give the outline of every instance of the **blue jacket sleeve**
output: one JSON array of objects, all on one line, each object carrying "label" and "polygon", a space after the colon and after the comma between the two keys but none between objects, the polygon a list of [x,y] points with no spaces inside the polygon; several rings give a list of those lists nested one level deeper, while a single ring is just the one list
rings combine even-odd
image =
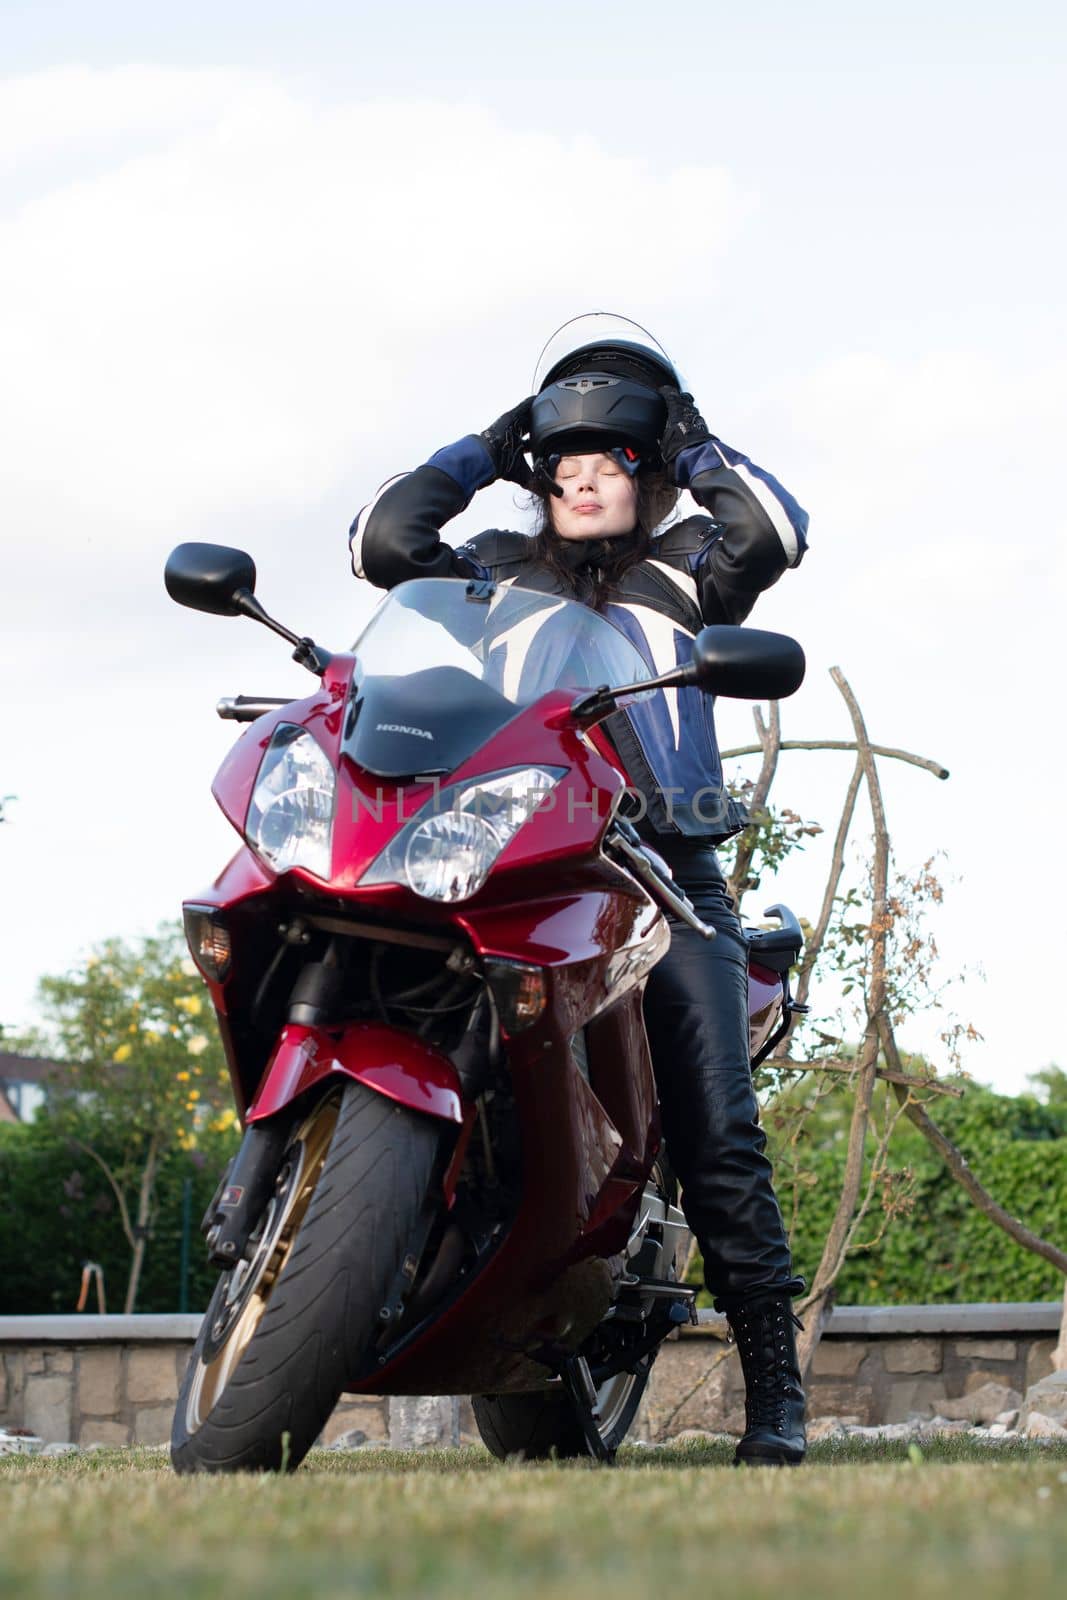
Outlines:
[{"label": "blue jacket sleeve", "polygon": [[411,578],[468,575],[462,559],[439,535],[444,524],[465,510],[477,489],[494,480],[493,465],[485,445],[477,435],[471,435],[439,451],[418,469],[388,481],[352,523],[349,533],[353,573],[386,590]]},{"label": "blue jacket sleeve", "polygon": [[705,622],[742,622],[760,594],[775,583],[787,568],[798,566],[807,548],[808,515],[775,477],[720,440],[714,438],[683,451],[675,462],[675,478],[714,519],[715,529],[693,566]]}]

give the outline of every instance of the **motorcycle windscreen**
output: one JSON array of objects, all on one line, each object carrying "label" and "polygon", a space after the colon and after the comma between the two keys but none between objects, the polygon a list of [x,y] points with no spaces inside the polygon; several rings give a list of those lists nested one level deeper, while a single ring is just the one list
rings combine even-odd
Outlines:
[{"label": "motorcycle windscreen", "polygon": [[651,671],[632,643],[606,619],[576,602],[511,585],[489,590],[461,579],[432,578],[409,581],[391,591],[353,647],[357,659],[342,735],[341,752],[369,774],[396,779],[450,774],[522,710],[555,688],[575,689],[644,681]]},{"label": "motorcycle windscreen", "polygon": [[354,677],[341,751],[363,770],[386,779],[450,774],[518,712],[514,704],[488,684],[455,666],[428,667],[405,675],[367,677],[360,685]]}]

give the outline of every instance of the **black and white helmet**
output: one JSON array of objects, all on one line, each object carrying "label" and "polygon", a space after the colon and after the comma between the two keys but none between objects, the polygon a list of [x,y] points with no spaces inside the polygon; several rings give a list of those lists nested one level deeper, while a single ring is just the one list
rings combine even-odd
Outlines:
[{"label": "black and white helmet", "polygon": [[595,311],[572,319],[554,333],[543,349],[534,374],[530,439],[534,458],[552,464],[562,453],[618,449],[630,459],[632,471],[641,460],[656,459],[665,423],[665,406],[658,389],[666,385],[684,389],[684,383],[677,369],[658,341],[636,322],[613,314]]}]

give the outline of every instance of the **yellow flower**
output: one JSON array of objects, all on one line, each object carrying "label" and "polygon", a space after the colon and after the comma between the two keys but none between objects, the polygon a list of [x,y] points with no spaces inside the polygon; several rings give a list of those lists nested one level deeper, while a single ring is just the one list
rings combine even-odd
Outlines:
[{"label": "yellow flower", "polygon": [[181,1071],[176,1074],[176,1078],[178,1082],[188,1082],[190,1079],[190,1074],[186,1071]]},{"label": "yellow flower", "polygon": [[198,1016],[203,1008],[201,999],[197,994],[177,997],[175,1001],[176,1006],[190,1016]]},{"label": "yellow flower", "polygon": [[115,1051],[113,1055],[113,1062],[120,1063],[126,1061],[132,1055],[132,1046],[128,1043],[122,1043]]}]

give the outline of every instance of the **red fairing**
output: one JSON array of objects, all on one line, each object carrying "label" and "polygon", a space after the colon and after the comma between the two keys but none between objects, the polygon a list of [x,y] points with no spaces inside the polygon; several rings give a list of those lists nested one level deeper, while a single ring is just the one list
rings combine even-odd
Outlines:
[{"label": "red fairing", "polygon": [[363,1082],[389,1099],[432,1116],[458,1124],[464,1120],[459,1080],[453,1064],[444,1054],[415,1037],[385,1025],[357,1023],[338,1031],[288,1024],[282,1030],[275,1052],[247,1117],[249,1123],[263,1120],[293,1101],[298,1096],[328,1076],[339,1075]]},{"label": "red fairing", "polygon": [[783,1004],[782,977],[750,960],[748,979],[748,1000],[750,1047],[750,1056],[756,1057],[778,1025],[781,1017]]},{"label": "red fairing", "polygon": [[260,764],[276,728],[283,723],[301,725],[313,733],[336,766],[345,698],[354,663],[352,655],[336,655],[323,678],[321,689],[303,700],[297,700],[256,720],[226,755],[216,775],[212,788],[213,795],[224,814],[239,833],[243,833],[249,802]]},{"label": "red fairing", "polygon": [[[352,655],[334,656],[319,692],[259,718],[228,753],[215,778],[212,794],[231,824],[242,834],[257,773],[275,730],[283,723],[303,726],[316,738],[338,773],[330,886],[367,906],[394,906],[398,898],[410,906],[411,894],[391,886],[362,888],[360,878],[393,837],[435,794],[433,782],[398,783],[363,772],[339,754],[344,706],[356,659]],[[626,782],[615,757],[608,760],[592,742],[568,724],[573,694],[556,690],[516,715],[447,779],[449,786],[471,781],[490,773],[542,763],[568,766],[567,776],[503,851],[487,886],[472,903],[494,898],[499,879],[509,868],[540,867],[593,848],[606,826],[615,798]],[[447,921],[448,911],[422,902],[419,915]],[[290,879],[321,890],[323,882],[295,868]]]},{"label": "red fairing", "polygon": [[[449,789],[497,772],[539,764],[568,767],[567,773],[541,808],[531,816],[502,853],[484,889],[464,905],[477,905],[502,896],[514,897],[514,886],[502,883],[509,869],[532,867],[539,871],[563,857],[575,857],[594,848],[607,823],[614,799],[625,783],[617,764],[612,765],[568,723],[572,695],[557,690],[516,715],[446,779]],[[333,886],[367,905],[396,905],[398,896],[410,908],[411,892],[388,886],[364,888],[359,880],[397,831],[434,797],[433,783],[399,785],[360,771],[345,758],[340,761],[333,843]],[[439,919],[449,915],[450,908],[421,902],[418,914]],[[335,746],[326,750],[336,761]]]}]

